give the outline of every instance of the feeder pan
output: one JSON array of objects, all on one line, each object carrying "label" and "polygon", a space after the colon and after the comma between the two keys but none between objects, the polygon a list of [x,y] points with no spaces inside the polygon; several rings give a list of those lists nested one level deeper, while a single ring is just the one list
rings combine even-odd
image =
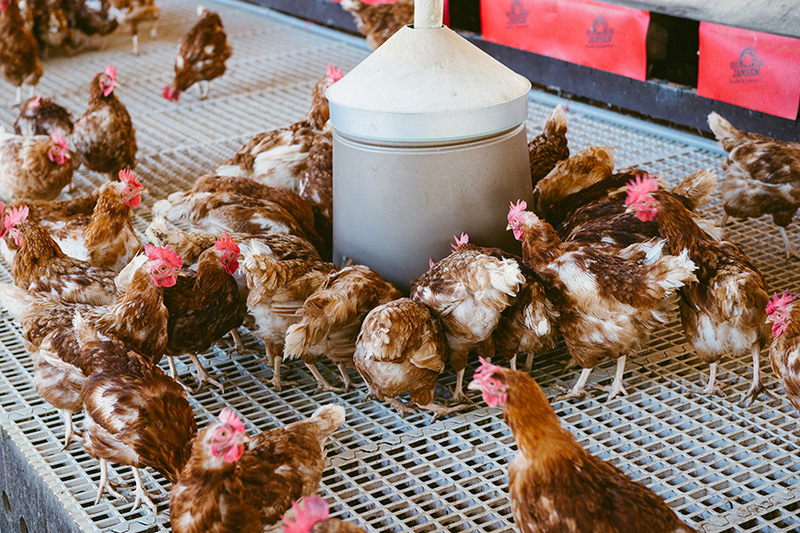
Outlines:
[{"label": "feeder pan", "polygon": [[454,235],[466,231],[474,244],[519,250],[510,232],[505,231],[509,202],[531,197],[531,187],[525,123],[530,83],[442,24],[442,1],[416,1],[414,25],[404,27],[327,91],[333,130],[333,258],[338,264],[347,259],[370,267],[408,293],[410,282],[427,270],[430,258],[437,260],[449,254]]}]

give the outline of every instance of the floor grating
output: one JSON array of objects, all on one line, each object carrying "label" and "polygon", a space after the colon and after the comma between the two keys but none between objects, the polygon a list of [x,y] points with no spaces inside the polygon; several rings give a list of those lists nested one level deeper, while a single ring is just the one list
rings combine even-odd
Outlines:
[{"label": "floor grating", "polygon": [[[800,458],[797,441],[799,415],[785,400],[764,356],[765,383],[776,393],[743,410],[735,401],[749,388],[750,370],[747,358],[723,360],[719,375],[727,397],[701,397],[689,391],[708,375],[708,369],[686,345],[677,321],[655,334],[649,346],[629,359],[626,380],[629,396],[605,403],[605,395],[553,404],[562,421],[584,447],[659,493],[686,522],[707,533],[799,531],[800,527]],[[385,404],[362,400],[364,392],[316,393],[314,380],[295,363],[283,376],[300,384],[277,394],[265,382],[273,374],[262,358],[262,343],[244,329],[241,336],[251,353],[240,355],[226,338],[201,357],[211,372],[226,374],[226,391],[208,389],[190,398],[200,427],[227,406],[238,412],[252,433],[308,417],[318,405],[334,402],[345,405],[348,420],[328,441],[328,463],[319,492],[331,503],[333,515],[351,520],[374,532],[514,532],[508,498],[506,466],[517,450],[498,409],[488,409],[480,399],[460,414],[432,423],[426,413],[402,418]],[[201,102],[191,89],[177,105],[161,99],[159,90],[170,81],[176,44],[195,19],[194,2],[164,0],[158,41],[142,36],[140,58],[130,54],[131,38],[121,30],[108,38],[104,49],[48,59],[38,90],[79,115],[86,106],[88,80],[110,62],[119,67],[119,96],[132,114],[139,147],[137,173],[149,192],[133,223],[142,232],[149,222],[152,202],[189,187],[197,176],[212,171],[253,134],[299,120],[310,104],[310,90],[330,60],[349,71],[369,54],[363,42],[242,4],[215,5],[225,24],[234,51],[225,76],[211,84],[210,99]],[[63,419],[35,393],[32,377],[33,364],[22,345],[19,326],[5,314],[0,317],[0,425],[84,531],[169,532],[168,483],[152,471],[142,472],[148,491],[163,498],[156,516],[121,500],[107,499],[93,504],[100,475],[98,463],[75,444],[63,452]],[[615,145],[618,168],[636,165],[673,182],[705,166],[719,169],[720,150],[704,140],[687,142],[679,135],[576,105],[568,115],[570,146],[573,152],[590,145]],[[767,217],[729,225],[728,234],[760,266],[773,291],[800,287],[800,270],[785,260],[777,231]],[[551,398],[557,394],[554,384],[572,386],[578,373],[561,371],[568,359],[563,342],[551,352],[535,359],[533,375]],[[538,134],[551,107],[548,95],[531,94],[528,136]],[[101,185],[105,177],[80,169],[75,176],[76,194]],[[591,383],[609,384],[614,375],[612,363],[596,368]],[[112,468],[112,480],[134,486],[130,468]],[[0,105],[0,123],[9,130],[17,112]],[[13,515],[20,506],[12,490],[3,496],[6,512]],[[712,220],[722,215],[718,199],[702,210]],[[188,360],[177,362],[180,375],[188,381],[193,371]],[[0,83],[0,101],[11,101],[14,91]],[[443,389],[456,381],[448,370],[439,382]],[[335,368],[322,368],[326,379],[337,381]],[[0,281],[11,281],[7,267],[0,265]],[[796,224],[788,232],[795,242],[800,240]]]}]

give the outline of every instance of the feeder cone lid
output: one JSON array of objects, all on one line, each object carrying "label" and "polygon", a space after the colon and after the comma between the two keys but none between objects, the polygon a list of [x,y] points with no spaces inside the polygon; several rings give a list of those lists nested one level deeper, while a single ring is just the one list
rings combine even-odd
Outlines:
[{"label": "feeder cone lid", "polygon": [[371,139],[395,141],[430,141],[460,139],[488,135],[509,129],[525,121],[527,114],[527,94],[531,86],[529,81],[511,70],[446,27],[416,29],[411,26],[405,26],[350,72],[327,90],[333,128],[342,133]]}]

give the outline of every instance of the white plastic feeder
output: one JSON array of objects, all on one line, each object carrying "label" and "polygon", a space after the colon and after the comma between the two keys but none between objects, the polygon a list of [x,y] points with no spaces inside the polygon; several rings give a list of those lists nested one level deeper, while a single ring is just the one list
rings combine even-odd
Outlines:
[{"label": "white plastic feeder", "polygon": [[411,281],[427,270],[429,258],[440,259],[449,253],[453,235],[468,232],[472,243],[515,250],[517,244],[505,229],[509,202],[531,197],[531,189],[525,125],[530,82],[492,58],[442,24],[443,0],[415,1],[415,24],[403,28],[327,91],[333,129],[333,259],[339,264],[346,258],[369,266],[407,292]]}]

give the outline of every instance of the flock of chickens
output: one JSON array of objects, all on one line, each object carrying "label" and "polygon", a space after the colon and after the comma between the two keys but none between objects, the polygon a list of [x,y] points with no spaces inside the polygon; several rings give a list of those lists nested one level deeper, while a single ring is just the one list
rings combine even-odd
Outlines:
[{"label": "flock of chickens", "polygon": [[[144,489],[138,468],[152,467],[172,483],[170,518],[174,532],[261,531],[294,506],[296,518],[283,526],[288,533],[362,530],[329,517],[326,502],[314,496],[325,466],[324,441],[346,420],[342,406],[324,405],[306,420],[250,437],[236,414],[226,408],[216,422],[198,430],[184,385],[178,381],[174,358],[186,354],[194,361],[200,388],[206,381],[223,389],[225,381],[206,372],[197,356],[230,332],[239,351],[246,351],[235,331],[243,324],[262,340],[276,390],[294,384],[281,379],[282,365],[299,358],[323,390],[342,391],[354,386],[347,369],[355,367],[373,397],[404,413],[426,408],[437,418],[459,411],[468,400],[463,390],[469,352],[478,352],[482,362],[468,388],[480,390],[489,406],[501,406],[520,450],[508,469],[515,525],[521,532],[590,531],[693,532],[650,490],[632,482],[621,471],[588,454],[562,426],[547,399],[528,373],[516,370],[518,354],[528,354],[523,368],[530,371],[534,355],[547,353],[561,337],[581,375],[562,399],[585,396],[592,367],[606,359],[617,360],[617,372],[608,397],[626,393],[623,380],[627,356],[646,346],[653,330],[679,314],[688,343],[710,367],[709,383],[697,393],[719,393],[716,374],[723,355],[753,355],[752,385],[742,401],[754,402],[762,391],[759,357],[771,341],[770,360],[790,400],[800,411],[800,308],[788,291],[771,299],[759,268],[696,211],[712,196],[718,182],[714,170],[701,168],[670,189],[642,168],[615,169],[613,147],[591,147],[569,157],[566,115],[559,106],[548,116],[543,133],[529,143],[532,201],[512,199],[505,225],[522,244],[522,256],[470,243],[467,235],[456,236],[452,252],[413,282],[409,298],[366,265],[332,265],[332,147],[326,89],[343,75],[332,64],[314,88],[308,116],[289,126],[257,134],[213,173],[199,177],[191,188],[155,202],[145,244],[130,220],[146,190],[132,170],[136,163],[135,130],[124,104],[115,96],[117,70],[111,65],[92,78],[86,112],[74,122],[65,109],[41,95],[24,102],[14,131],[0,137],[1,250],[15,283],[0,285],[0,304],[21,323],[25,346],[34,359],[36,392],[65,415],[65,445],[74,437],[73,414],[85,411],[82,445],[102,466],[98,502],[104,492],[122,498],[109,483],[107,462],[133,466],[136,501],[157,509]],[[740,131],[712,112],[708,122],[728,154],[721,189],[727,215],[752,218],[770,212],[782,233],[787,256],[797,255],[784,233],[799,204],[800,145]],[[199,21],[185,37],[177,55],[175,81],[161,93],[171,101],[197,81],[205,98],[209,81],[223,74],[231,51],[218,15],[201,9]],[[56,201],[78,165],[109,175],[109,181],[91,193]],[[447,401],[435,398],[437,378],[449,366],[457,375],[456,385]],[[0,3],[0,32],[17,31],[18,4]],[[340,370],[342,387],[329,384],[317,367],[328,359]],[[508,360],[510,369],[489,363],[494,357]],[[7,48],[2,48],[4,73],[10,72]],[[5,76],[18,86],[34,78]],[[157,365],[167,355],[169,375]],[[305,508],[293,502],[305,496]]]}]

